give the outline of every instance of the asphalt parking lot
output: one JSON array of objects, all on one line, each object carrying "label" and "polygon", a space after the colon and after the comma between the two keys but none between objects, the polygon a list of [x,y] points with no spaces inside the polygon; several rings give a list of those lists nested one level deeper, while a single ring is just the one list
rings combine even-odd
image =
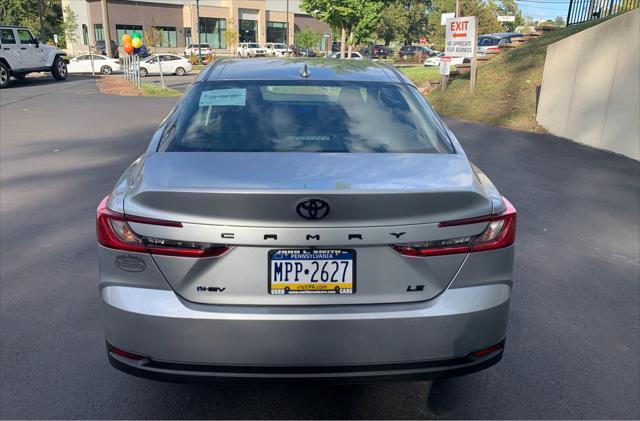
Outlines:
[{"label": "asphalt parking lot", "polygon": [[48,78],[30,79],[0,92],[0,182],[0,418],[182,418],[344,418],[519,418],[640,418],[640,288],[640,163],[546,135],[532,134],[447,119],[448,125],[457,133],[471,159],[482,168],[518,209],[519,219],[514,288],[506,352],[502,362],[488,370],[460,378],[428,382],[330,386],[296,385],[233,386],[160,383],[131,377],[112,369],[106,359],[97,286],[94,216],[98,201],[111,190],[122,171],[144,150],[152,132],[178,98],[117,97],[99,94],[91,78],[73,77],[62,83]]}]

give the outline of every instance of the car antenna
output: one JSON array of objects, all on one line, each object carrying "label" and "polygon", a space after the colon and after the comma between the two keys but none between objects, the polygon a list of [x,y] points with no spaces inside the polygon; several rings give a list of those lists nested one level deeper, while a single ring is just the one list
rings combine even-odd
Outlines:
[{"label": "car antenna", "polygon": [[307,63],[305,61],[304,66],[300,74],[302,77],[307,78],[310,76],[310,72],[308,69]]}]

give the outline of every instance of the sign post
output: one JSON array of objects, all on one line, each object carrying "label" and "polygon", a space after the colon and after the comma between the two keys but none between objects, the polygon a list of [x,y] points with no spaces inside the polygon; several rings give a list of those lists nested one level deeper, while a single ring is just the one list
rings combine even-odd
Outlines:
[{"label": "sign post", "polygon": [[476,60],[477,38],[477,19],[473,16],[468,17],[462,17],[447,19],[446,24],[445,56],[450,57],[467,58],[471,58],[471,76],[470,91],[473,96],[476,82],[476,69],[477,65]]},{"label": "sign post", "polygon": [[450,72],[451,61],[451,57],[443,56],[440,61],[439,68],[439,72],[442,77],[441,83],[442,91],[446,89]]}]

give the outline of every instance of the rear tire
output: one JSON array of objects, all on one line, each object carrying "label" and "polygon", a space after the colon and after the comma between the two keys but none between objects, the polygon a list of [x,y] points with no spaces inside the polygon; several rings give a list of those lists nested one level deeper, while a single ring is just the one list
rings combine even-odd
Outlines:
[{"label": "rear tire", "polygon": [[143,67],[141,67],[140,70],[140,76],[142,77],[146,77],[148,73],[147,69]]},{"label": "rear tire", "polygon": [[180,76],[184,76],[186,72],[184,68],[180,67],[177,67],[175,71],[175,75]]},{"label": "rear tire", "polygon": [[8,68],[4,63],[0,62],[0,89],[5,88],[9,85],[10,79],[9,72]]},{"label": "rear tire", "polygon": [[106,65],[105,65],[101,67],[100,72],[105,75],[109,75],[112,73],[112,69],[110,66]]},{"label": "rear tire", "polygon": [[67,76],[67,67],[65,62],[60,56],[56,56],[54,60],[53,65],[51,69],[51,73],[55,80],[65,80]]}]

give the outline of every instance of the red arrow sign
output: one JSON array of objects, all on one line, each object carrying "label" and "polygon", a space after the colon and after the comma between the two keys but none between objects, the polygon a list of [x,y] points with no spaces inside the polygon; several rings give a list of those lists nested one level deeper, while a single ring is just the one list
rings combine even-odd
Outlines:
[{"label": "red arrow sign", "polygon": [[467,33],[453,33],[452,35],[454,38],[465,37],[467,36]]}]

